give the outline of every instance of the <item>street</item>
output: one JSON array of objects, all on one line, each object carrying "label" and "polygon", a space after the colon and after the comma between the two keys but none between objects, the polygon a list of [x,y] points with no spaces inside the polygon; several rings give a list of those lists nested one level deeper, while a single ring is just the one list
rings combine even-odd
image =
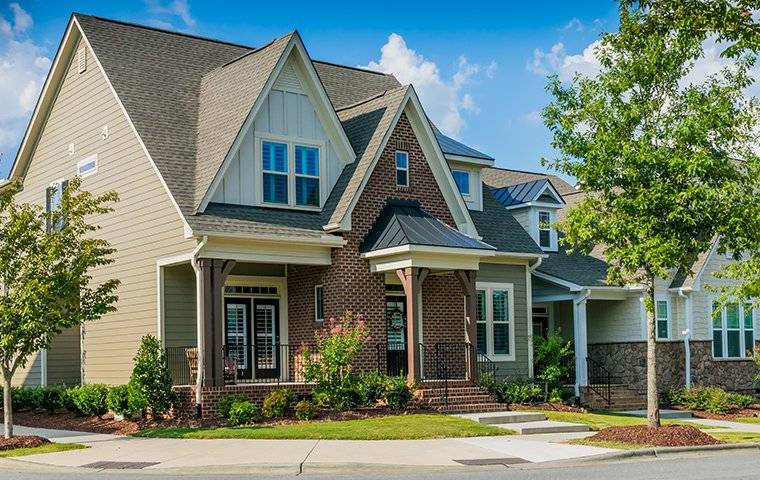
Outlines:
[{"label": "street", "polygon": [[[595,480],[623,479],[628,480],[663,480],[686,479],[692,480],[739,479],[760,479],[760,455],[753,450],[741,452],[718,452],[707,454],[694,454],[662,459],[649,459],[604,463],[581,463],[573,465],[567,464],[543,467],[487,467],[458,467],[446,469],[423,469],[418,472],[410,470],[391,473],[386,469],[372,472],[371,467],[357,467],[355,471],[345,469],[335,473],[306,471],[298,477],[320,479],[355,479],[378,480],[382,479],[419,480],[442,480],[467,478],[471,480],[493,480],[505,478],[519,480],[559,480],[572,479]],[[297,476],[293,474],[242,473],[230,474],[199,473],[195,474],[168,474],[154,470],[93,472],[79,470],[72,472],[61,469],[50,469],[38,470],[30,468],[27,463],[17,468],[18,462],[0,463],[0,480],[88,480],[122,478],[147,478],[159,480],[190,479],[204,479],[211,480],[253,478],[259,479],[291,477]]]}]

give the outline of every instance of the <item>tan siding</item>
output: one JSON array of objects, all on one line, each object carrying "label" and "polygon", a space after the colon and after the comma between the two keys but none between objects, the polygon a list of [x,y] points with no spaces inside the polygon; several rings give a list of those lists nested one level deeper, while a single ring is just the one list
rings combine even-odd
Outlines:
[{"label": "tan siding", "polygon": [[[86,362],[85,369],[86,382],[124,383],[130,375],[132,359],[142,336],[148,333],[157,334],[157,259],[191,251],[195,242],[184,238],[183,223],[139,143],[92,55],[89,51],[87,72],[80,74],[70,67],[37,145],[19,200],[44,204],[44,190],[49,183],[61,178],[73,178],[78,160],[98,153],[98,173],[83,179],[83,188],[98,193],[116,190],[121,198],[113,213],[94,219],[102,228],[98,235],[110,241],[117,250],[115,264],[97,270],[93,277],[95,282],[111,278],[120,278],[118,311],[87,325],[84,342]],[[109,129],[109,138],[101,139],[101,129],[105,124]],[[70,156],[67,149],[70,143],[75,144],[75,154]]]},{"label": "tan siding", "polygon": [[27,365],[23,368],[19,368],[14,375],[12,382],[13,385],[18,386],[39,386],[41,383],[41,355],[39,352],[32,355],[27,362]]},{"label": "tan siding", "polygon": [[587,338],[589,343],[641,341],[641,303],[638,297],[634,296],[622,301],[616,300],[588,300],[587,305]]},{"label": "tan siding", "polygon": [[164,304],[165,346],[170,347],[192,346],[196,344],[197,329],[196,316],[196,299],[195,274],[189,263],[176,266],[164,268]]},{"label": "tan siding", "polygon": [[715,278],[714,274],[722,269],[724,266],[732,261],[726,256],[713,251],[706,264],[700,280],[699,290],[696,290],[691,293],[693,300],[693,334],[692,338],[695,340],[712,340],[710,329],[710,325],[712,310],[712,301],[717,294],[708,287],[718,288],[724,285],[730,285],[736,282],[731,280]]},{"label": "tan siding", "polygon": [[48,385],[75,385],[80,383],[81,376],[80,361],[80,327],[74,327],[63,331],[60,335],[53,339],[47,353],[47,381]]}]

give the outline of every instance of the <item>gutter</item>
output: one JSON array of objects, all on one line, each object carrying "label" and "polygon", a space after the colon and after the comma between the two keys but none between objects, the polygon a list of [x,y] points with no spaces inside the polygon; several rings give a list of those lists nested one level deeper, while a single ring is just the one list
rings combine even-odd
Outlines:
[{"label": "gutter", "polygon": [[690,288],[680,287],[678,291],[679,296],[685,299],[685,309],[686,329],[682,333],[684,341],[684,361],[685,383],[685,388],[691,388],[691,365],[690,344],[691,334],[693,327],[693,308]]},{"label": "gutter", "polygon": [[197,261],[199,253],[206,245],[208,241],[208,237],[204,235],[196,247],[191,253],[191,264],[196,276],[196,316],[197,330],[197,369],[195,391],[195,417],[200,419],[202,410],[201,409],[202,398],[203,374],[205,368],[204,361],[204,356],[205,347],[203,339],[203,309],[202,300],[203,296],[202,285],[202,274]]},{"label": "gutter", "polygon": [[539,256],[534,264],[528,266],[528,272],[531,273],[537,269],[542,263],[544,258],[548,257],[548,255],[544,255],[546,256]]}]

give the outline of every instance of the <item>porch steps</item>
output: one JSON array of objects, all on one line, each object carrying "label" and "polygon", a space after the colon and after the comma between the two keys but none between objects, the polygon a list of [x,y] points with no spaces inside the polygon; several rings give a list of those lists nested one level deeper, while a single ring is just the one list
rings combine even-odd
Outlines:
[{"label": "porch steps", "polygon": [[614,411],[639,410],[646,408],[646,394],[637,390],[632,389],[628,385],[620,384],[614,384],[610,386],[610,404],[596,392],[589,388],[585,388],[583,394],[583,403],[590,408]]},{"label": "porch steps", "polygon": [[461,415],[461,417],[513,431],[521,435],[565,433],[573,433],[588,432],[589,428],[587,425],[565,422],[547,420],[545,414],[540,412],[510,411],[490,412]]},{"label": "porch steps", "polygon": [[494,398],[479,387],[464,383],[454,384],[459,386],[449,386],[447,396],[446,389],[438,384],[425,383],[419,397],[422,404],[441,412],[458,414],[476,412],[495,412],[504,410],[504,405],[496,402]]}]

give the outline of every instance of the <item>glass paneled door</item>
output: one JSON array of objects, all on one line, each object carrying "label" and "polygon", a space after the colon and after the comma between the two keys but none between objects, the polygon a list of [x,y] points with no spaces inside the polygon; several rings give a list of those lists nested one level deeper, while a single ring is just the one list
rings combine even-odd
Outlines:
[{"label": "glass paneled door", "polygon": [[404,375],[407,369],[406,326],[406,304],[404,296],[386,296],[387,335],[386,363],[387,375],[397,376]]},{"label": "glass paneled door", "polygon": [[249,356],[249,348],[251,337],[249,328],[250,322],[250,307],[251,303],[250,299],[244,298],[225,298],[225,355],[235,359],[237,366],[237,374],[239,378],[250,378],[251,368],[251,364]]},{"label": "glass paneled door", "polygon": [[279,371],[279,324],[278,299],[254,299],[254,317],[253,321],[254,333],[254,354],[255,378],[277,378]]}]

